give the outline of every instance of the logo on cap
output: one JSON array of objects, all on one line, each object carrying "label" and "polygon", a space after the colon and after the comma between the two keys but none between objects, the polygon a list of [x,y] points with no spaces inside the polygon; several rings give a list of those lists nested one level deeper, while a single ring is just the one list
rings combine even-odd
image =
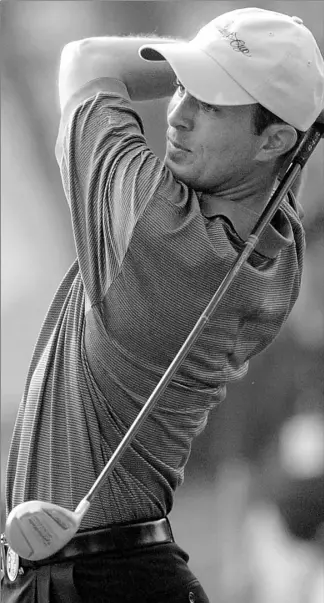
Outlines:
[{"label": "logo on cap", "polygon": [[228,31],[230,24],[228,24],[228,25],[222,28],[218,28],[219,31],[223,38],[230,40],[230,45],[234,51],[239,52],[247,56],[251,56],[250,51],[247,47],[244,41],[238,38],[236,32],[232,32]]}]

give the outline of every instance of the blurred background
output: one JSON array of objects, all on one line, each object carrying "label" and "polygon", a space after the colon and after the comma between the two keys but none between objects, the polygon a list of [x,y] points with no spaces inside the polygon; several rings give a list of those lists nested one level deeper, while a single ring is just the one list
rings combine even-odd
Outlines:
[{"label": "blurred background", "polygon": [[[324,600],[323,560],[324,556],[324,404],[323,400],[324,294],[324,144],[320,143],[308,164],[301,200],[304,209],[307,250],[301,295],[288,321],[273,345],[252,362],[246,379],[228,388],[228,398],[210,417],[206,430],[194,444],[183,487],[179,490],[171,516],[176,539],[190,554],[192,568],[202,582],[212,603],[318,603]],[[223,12],[251,5],[299,16],[311,30],[324,54],[324,1],[292,1],[264,2],[225,1],[69,2],[1,2],[2,126],[1,130],[2,256],[2,405],[1,445],[2,525],[4,520],[4,477],[10,439],[32,352],[42,321],[56,289],[75,256],[69,215],[54,154],[54,148],[59,122],[57,79],[61,48],[69,41],[83,37],[109,35],[149,34],[192,37],[201,26]],[[166,100],[153,103],[137,103],[136,108],[144,120],[149,146],[163,158]]]}]

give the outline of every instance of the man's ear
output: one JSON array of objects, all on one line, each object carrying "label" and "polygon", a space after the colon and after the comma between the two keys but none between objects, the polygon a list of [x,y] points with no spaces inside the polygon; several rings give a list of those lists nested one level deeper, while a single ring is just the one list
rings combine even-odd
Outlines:
[{"label": "man's ear", "polygon": [[294,127],[287,124],[280,124],[273,124],[267,127],[263,132],[260,137],[261,140],[258,153],[255,158],[258,161],[262,162],[275,161],[282,155],[284,155],[295,146],[298,138],[297,133]]}]

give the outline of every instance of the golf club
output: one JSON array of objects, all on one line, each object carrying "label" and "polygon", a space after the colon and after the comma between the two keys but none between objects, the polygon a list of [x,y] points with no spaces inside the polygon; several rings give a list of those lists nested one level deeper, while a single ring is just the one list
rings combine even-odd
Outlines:
[{"label": "golf club", "polygon": [[324,110],[317,121],[304,135],[282,180],[271,197],[268,204],[257,221],[240,254],[239,254],[182,346],[106,465],[87,494],[80,502],[75,511],[71,511],[52,503],[32,500],[24,502],[13,508],[7,519],[5,533],[7,542],[16,553],[23,558],[34,561],[43,559],[53,555],[72,539],[75,534],[93,499],[103,486],[106,479],[113,469],[162,394],[165,390],[179,367],[188,354],[196,340],[201,333],[241,268],[250,255],[257,244],[264,229],[270,221],[285,196],[314,150],[324,133]]}]

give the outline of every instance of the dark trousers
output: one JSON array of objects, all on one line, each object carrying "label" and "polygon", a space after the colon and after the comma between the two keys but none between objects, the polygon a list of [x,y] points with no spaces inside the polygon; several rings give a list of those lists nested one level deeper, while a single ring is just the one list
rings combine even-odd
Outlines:
[{"label": "dark trousers", "polygon": [[10,582],[6,575],[3,581],[1,603],[209,603],[208,597],[188,566],[188,555],[174,543],[167,543],[133,549],[122,554],[111,553],[102,555],[86,556],[71,561],[38,567],[37,569],[25,568],[23,574],[19,574],[15,582]]}]

